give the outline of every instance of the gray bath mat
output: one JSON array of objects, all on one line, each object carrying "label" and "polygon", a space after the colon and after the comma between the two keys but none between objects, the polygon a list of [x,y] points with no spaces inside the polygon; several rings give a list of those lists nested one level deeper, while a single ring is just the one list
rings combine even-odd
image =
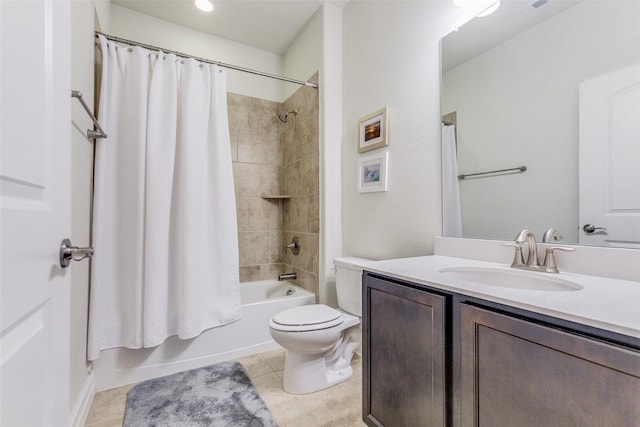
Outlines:
[{"label": "gray bath mat", "polygon": [[247,376],[242,365],[236,362],[225,362],[146,381],[136,385],[128,392],[123,427],[162,427],[166,426],[177,427],[205,426],[210,427],[277,427],[277,423]]}]

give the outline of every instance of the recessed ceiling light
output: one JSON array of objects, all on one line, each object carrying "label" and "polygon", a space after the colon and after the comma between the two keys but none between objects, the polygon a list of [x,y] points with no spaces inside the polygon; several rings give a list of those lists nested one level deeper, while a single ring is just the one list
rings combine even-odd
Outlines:
[{"label": "recessed ceiling light", "polygon": [[214,7],[212,2],[208,0],[194,0],[194,5],[199,9],[205,12],[209,12],[213,11]]}]

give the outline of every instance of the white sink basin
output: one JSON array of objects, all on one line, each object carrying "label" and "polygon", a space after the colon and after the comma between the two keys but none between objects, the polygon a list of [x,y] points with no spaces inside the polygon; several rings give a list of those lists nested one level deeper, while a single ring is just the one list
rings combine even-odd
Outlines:
[{"label": "white sink basin", "polygon": [[556,277],[550,273],[525,271],[526,270],[488,268],[480,267],[450,267],[440,269],[438,273],[467,282],[491,286],[515,289],[545,291],[577,291],[583,289],[582,286],[574,282]]}]

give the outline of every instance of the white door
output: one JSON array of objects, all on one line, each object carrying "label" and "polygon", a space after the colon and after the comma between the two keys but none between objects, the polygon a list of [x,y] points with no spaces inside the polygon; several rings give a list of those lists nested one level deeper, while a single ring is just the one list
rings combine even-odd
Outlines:
[{"label": "white door", "polygon": [[57,0],[0,0],[0,201],[1,205],[0,322],[0,426],[67,426],[69,422],[69,295],[70,273],[59,267],[58,250],[61,240],[70,235],[70,37],[69,2]]},{"label": "white door", "polygon": [[579,142],[579,198],[580,244],[640,248],[640,61],[584,82],[580,85]]}]

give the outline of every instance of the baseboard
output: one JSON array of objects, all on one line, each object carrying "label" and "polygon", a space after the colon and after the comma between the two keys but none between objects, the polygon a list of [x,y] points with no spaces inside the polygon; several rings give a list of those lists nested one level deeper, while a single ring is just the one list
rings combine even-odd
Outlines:
[{"label": "baseboard", "polygon": [[187,359],[181,359],[146,365],[135,365],[125,368],[118,368],[118,363],[122,363],[124,354],[132,352],[129,350],[125,350],[121,348],[111,349],[103,351],[99,359],[94,361],[95,385],[95,393],[129,384],[133,384],[150,379],[168,375],[217,363],[275,349],[280,347],[275,341],[271,340],[266,342],[227,352]]},{"label": "baseboard", "polygon": [[96,387],[95,386],[94,374],[93,370],[86,378],[74,405],[70,417],[70,427],[83,427],[88,416],[95,392]]}]

